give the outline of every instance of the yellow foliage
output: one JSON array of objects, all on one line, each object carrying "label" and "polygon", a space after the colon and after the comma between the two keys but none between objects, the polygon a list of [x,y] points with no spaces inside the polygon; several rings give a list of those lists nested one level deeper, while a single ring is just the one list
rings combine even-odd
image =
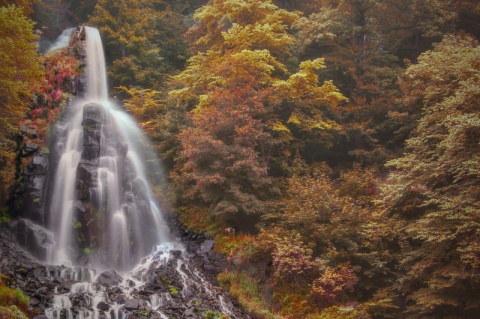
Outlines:
[{"label": "yellow foliage", "polygon": [[290,132],[290,130],[282,123],[278,121],[276,121],[271,123],[270,122],[269,128],[274,131],[279,131]]},{"label": "yellow foliage", "polygon": [[215,250],[227,256],[228,261],[235,265],[239,265],[245,262],[250,262],[254,260],[258,257],[258,253],[260,249],[257,242],[256,237],[248,234],[231,234],[227,235],[223,233],[219,233],[215,238]]},{"label": "yellow foliage", "polygon": [[244,49],[256,50],[261,49],[266,49],[271,52],[286,53],[289,45],[293,44],[293,37],[287,33],[287,28],[300,17],[299,13],[295,12],[289,12],[279,8],[270,0],[237,0],[233,1],[215,0],[202,7],[195,13],[194,18],[198,25],[206,31],[194,42],[198,46],[202,46],[223,52],[227,50],[238,52]]},{"label": "yellow foliage", "polygon": [[0,45],[1,49],[0,54],[0,93],[1,91],[0,102],[2,106],[0,109],[0,139],[2,139],[9,133],[16,131],[18,122],[25,114],[28,109],[31,98],[31,90],[39,85],[43,76],[42,61],[36,51],[37,45],[35,41],[37,38],[33,31],[33,22],[25,17],[21,9],[14,6],[0,7]]},{"label": "yellow foliage", "polygon": [[[478,307],[464,309],[463,304],[477,304],[476,287],[480,282],[480,277],[477,270],[480,266],[480,247],[477,243],[480,226],[479,212],[480,176],[480,114],[478,106],[480,95],[480,49],[478,41],[469,36],[460,34],[455,36],[448,36],[432,50],[424,53],[418,59],[419,63],[407,68],[404,85],[406,102],[420,101],[423,113],[411,138],[406,141],[407,149],[404,156],[386,164],[397,169],[384,189],[383,198],[380,203],[386,214],[395,214],[400,220],[402,226],[399,235],[404,257],[399,264],[406,275],[401,276],[405,297],[413,303],[408,306],[408,311],[426,316],[451,315],[467,317],[478,311]],[[448,307],[449,313],[444,312]]]},{"label": "yellow foliage", "polygon": [[131,96],[123,102],[127,110],[131,112],[134,117],[138,120],[141,127],[148,131],[154,130],[157,120],[155,115],[161,112],[165,109],[165,104],[161,95],[161,92],[151,89],[128,88],[121,86],[117,88]]}]

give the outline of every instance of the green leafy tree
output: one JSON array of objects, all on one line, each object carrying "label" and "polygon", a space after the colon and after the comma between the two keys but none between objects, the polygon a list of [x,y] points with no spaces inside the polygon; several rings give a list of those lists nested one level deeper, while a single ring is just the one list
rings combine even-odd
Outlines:
[{"label": "green leafy tree", "polygon": [[405,95],[421,103],[423,114],[406,146],[408,152],[402,157],[388,164],[397,169],[390,186],[385,188],[384,204],[386,211],[399,217],[398,229],[401,235],[402,252],[401,267],[403,272],[399,280],[399,287],[407,302],[407,313],[413,317],[448,317],[474,318],[478,312],[479,299],[478,288],[480,278],[478,274],[480,253],[478,238],[480,231],[480,220],[478,215],[480,187],[479,180],[480,113],[478,108],[480,69],[480,52],[478,42],[468,35],[448,36],[431,51],[427,51],[420,56],[418,64],[410,66],[406,72],[407,79]]}]

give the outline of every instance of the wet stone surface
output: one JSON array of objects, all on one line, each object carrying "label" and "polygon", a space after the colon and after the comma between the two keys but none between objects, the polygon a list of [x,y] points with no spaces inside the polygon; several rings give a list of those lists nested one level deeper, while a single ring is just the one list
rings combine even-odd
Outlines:
[{"label": "wet stone surface", "polygon": [[119,273],[111,269],[98,272],[84,267],[46,266],[35,260],[18,247],[13,236],[8,228],[2,227],[0,231],[0,272],[10,278],[9,286],[21,289],[30,299],[30,307],[38,313],[36,319],[69,318],[97,318],[101,319],[112,318],[152,318],[156,319],[205,318],[205,314],[227,315],[231,318],[250,318],[245,312],[234,306],[234,302],[218,285],[215,278],[222,260],[212,249],[210,239],[202,235],[192,235],[180,229],[181,240],[159,246],[158,250],[150,256],[141,261],[135,269],[127,273]]}]

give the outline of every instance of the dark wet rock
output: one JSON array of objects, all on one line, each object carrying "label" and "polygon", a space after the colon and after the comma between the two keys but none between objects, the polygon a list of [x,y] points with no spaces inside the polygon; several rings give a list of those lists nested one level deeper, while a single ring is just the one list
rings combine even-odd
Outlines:
[{"label": "dark wet rock", "polygon": [[207,239],[200,244],[200,248],[199,253],[205,253],[212,250],[214,246],[214,240],[210,239]]},{"label": "dark wet rock", "polygon": [[179,250],[172,250],[171,253],[175,258],[177,258],[181,256],[182,252]]},{"label": "dark wet rock", "polygon": [[29,305],[30,303],[30,307],[34,307],[40,304],[40,300],[39,300],[35,298],[30,298]]},{"label": "dark wet rock", "polygon": [[104,312],[109,310],[110,309],[110,305],[109,305],[103,301],[100,301],[97,305],[97,309],[101,311],[105,311]]},{"label": "dark wet rock", "polygon": [[185,310],[183,314],[183,318],[189,318],[194,317],[194,308],[189,308]]},{"label": "dark wet rock", "polygon": [[36,257],[40,259],[44,259],[46,255],[48,248],[52,246],[54,241],[52,233],[40,226],[33,223],[32,221],[24,219],[20,219],[11,223],[10,226],[13,228],[18,242],[27,249]]},{"label": "dark wet rock", "polygon": [[77,82],[77,95],[80,96],[85,96],[86,92],[87,84],[87,77],[85,73],[80,73]]},{"label": "dark wet rock", "polygon": [[10,202],[10,206],[13,216],[27,218],[35,222],[40,225],[43,225],[45,221],[44,208],[46,195],[46,191],[48,179],[48,157],[37,147],[39,146],[31,145],[27,148],[32,150],[21,156],[30,160],[22,174],[22,178],[14,186]]},{"label": "dark wet rock", "polygon": [[100,155],[100,148],[101,132],[102,124],[105,119],[104,109],[103,109],[102,105],[94,103],[90,103],[83,106],[83,119],[82,123],[83,129],[83,144],[82,159],[91,160],[98,159]]},{"label": "dark wet rock", "polygon": [[140,304],[138,299],[127,299],[124,306],[126,310],[136,310],[140,308]]},{"label": "dark wet rock", "polygon": [[23,148],[22,151],[22,156],[29,156],[34,154],[39,148],[39,146],[31,143],[25,143]]},{"label": "dark wet rock", "polygon": [[[250,317],[240,309],[233,306],[232,301],[211,277],[215,274],[209,270],[209,265],[214,264],[219,270],[225,258],[213,251],[211,237],[198,233],[195,240],[187,239],[193,236],[182,237],[187,249],[176,249],[162,256],[169,256],[167,261],[155,261],[138,276],[132,274],[135,280],[142,280],[143,284],[139,284],[135,281],[124,282],[119,274],[113,270],[104,271],[90,287],[95,291],[102,290],[105,299],[96,305],[94,310],[92,303],[93,294],[87,291],[71,293],[72,284],[77,284],[77,278],[88,281],[92,279],[87,268],[77,267],[69,269],[61,266],[42,266],[22,251],[18,249],[10,232],[0,229],[0,272],[12,277],[12,287],[21,287],[31,300],[31,308],[40,313],[45,313],[45,309],[51,306],[56,292],[68,295],[72,304],[72,314],[75,318],[81,311],[100,311],[100,318],[114,317],[140,318],[161,319],[160,312],[169,318],[185,318],[202,319],[207,312],[222,313],[218,295],[224,296],[224,304],[232,310],[231,319],[246,319]],[[51,316],[67,319],[67,313],[64,309]],[[149,303],[157,296],[156,304]],[[119,309],[112,305],[122,305]]]},{"label": "dark wet rock", "polygon": [[37,261],[21,250],[17,245],[13,235],[8,228],[0,225],[0,272],[8,277],[3,279],[4,283],[13,288],[19,288],[30,297],[30,307],[35,311],[42,313],[45,307],[48,303],[48,295],[53,296],[53,286],[45,276],[44,266],[40,265]]},{"label": "dark wet rock", "polygon": [[118,274],[115,270],[111,269],[101,273],[97,278],[96,281],[99,284],[105,286],[112,286],[117,285],[122,282],[123,279],[121,275]]}]

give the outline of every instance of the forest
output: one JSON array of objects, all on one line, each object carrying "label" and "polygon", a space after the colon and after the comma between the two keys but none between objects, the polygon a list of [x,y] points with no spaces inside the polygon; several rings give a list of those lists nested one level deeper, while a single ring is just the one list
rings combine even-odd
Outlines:
[{"label": "forest", "polygon": [[215,250],[226,256],[229,266],[216,278],[255,319],[391,318],[477,318],[480,311],[480,13],[478,0],[65,0],[0,0],[0,219],[3,224],[16,216],[9,210],[10,190],[28,163],[17,155],[23,145],[36,145],[48,152],[49,130],[68,104],[70,80],[83,67],[65,50],[47,52],[47,48],[64,29],[84,24],[98,28],[102,37],[108,66],[109,89],[149,136],[153,150],[163,159],[169,186],[155,186],[155,192],[167,212],[193,231],[214,237]]}]

